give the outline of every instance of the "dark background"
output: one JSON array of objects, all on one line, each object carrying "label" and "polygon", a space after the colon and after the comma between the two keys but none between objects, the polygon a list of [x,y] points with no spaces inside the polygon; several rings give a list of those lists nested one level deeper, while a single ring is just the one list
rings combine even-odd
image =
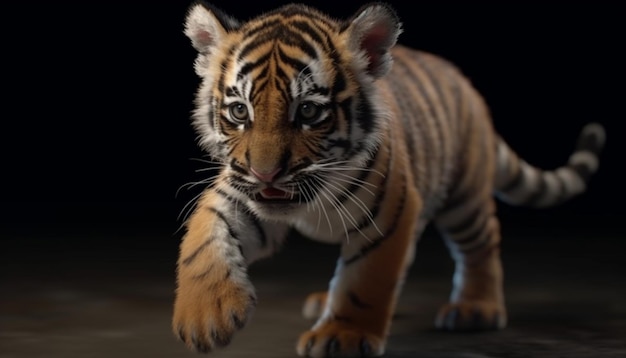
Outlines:
[{"label": "dark background", "polygon": [[[189,158],[202,158],[189,119],[198,79],[193,70],[194,50],[182,32],[188,1],[14,1],[0,1],[0,290],[0,354],[23,357],[183,357],[187,350],[173,338],[169,328],[181,221],[176,217],[199,190],[175,192],[183,184],[204,179],[203,164]],[[431,357],[486,356],[511,357],[617,357],[625,351],[624,262],[626,209],[624,116],[625,13],[618,1],[557,2],[553,1],[450,2],[392,1],[404,24],[402,43],[442,55],[459,65],[483,94],[491,108],[496,129],[528,162],[550,169],[566,163],[580,129],[590,120],[605,124],[609,141],[587,193],[561,206],[543,211],[499,205],[504,239],[502,245],[511,326],[503,332],[479,336],[439,334],[431,329],[435,311],[449,294],[449,281],[454,269],[441,240],[423,240],[402,296],[388,357],[413,357],[417,351]],[[333,269],[337,248],[292,237],[280,256],[259,263],[250,273],[260,296],[260,307],[248,329],[235,339],[226,357],[293,357],[293,342],[309,323],[294,319],[307,292],[325,288]],[[243,20],[285,2],[267,1],[216,1],[226,11]],[[361,5],[354,2],[335,0],[311,2],[338,17],[348,17]]]},{"label": "dark background", "polygon": [[[188,2],[124,1],[56,2],[3,2],[0,11],[2,46],[2,117],[0,121],[1,230],[3,238],[34,232],[60,236],[87,231],[115,235],[124,233],[157,231],[167,237],[178,237],[179,213],[198,191],[175,192],[182,184],[204,178],[194,171],[205,166],[189,158],[202,158],[188,119],[198,81],[193,71],[194,51],[182,31]],[[624,42],[623,9],[615,2],[499,2],[425,2],[391,1],[405,26],[399,42],[442,55],[457,64],[483,93],[492,110],[495,127],[528,162],[551,169],[565,163],[583,124],[595,120],[606,126],[609,142],[602,156],[600,169],[586,194],[558,208],[538,211],[501,205],[500,210],[505,227],[546,231],[563,229],[611,232],[624,238],[625,196],[623,167],[626,150],[624,143]],[[276,1],[215,1],[219,7],[243,20],[286,2]],[[311,4],[340,18],[349,16],[361,5],[355,2],[315,1]]]}]

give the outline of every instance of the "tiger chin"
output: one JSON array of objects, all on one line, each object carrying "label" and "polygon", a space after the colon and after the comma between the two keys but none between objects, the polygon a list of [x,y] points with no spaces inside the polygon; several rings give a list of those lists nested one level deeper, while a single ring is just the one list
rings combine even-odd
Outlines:
[{"label": "tiger chin", "polygon": [[242,23],[206,2],[190,6],[184,30],[198,53],[194,68],[201,81],[196,97],[192,123],[199,136],[199,145],[218,163],[219,173],[213,184],[205,190],[188,220],[180,248],[172,330],[191,349],[203,353],[228,345],[236,332],[245,326],[258,300],[246,270],[252,262],[277,252],[291,228],[314,240],[340,245],[337,267],[327,290],[311,294],[304,303],[303,314],[318,321],[297,340],[296,351],[302,357],[366,357],[383,355],[398,295],[421,233],[427,223],[433,223],[445,241],[456,264],[451,295],[434,318],[439,329],[454,331],[502,329],[507,321],[499,247],[500,233],[493,195],[511,204],[544,207],[556,205],[584,191],[589,178],[596,170],[605,135],[602,125],[592,123],[583,128],[575,151],[561,168],[544,171],[525,162],[494,132],[488,108],[479,93],[454,65],[434,55],[396,45],[402,26],[394,10],[382,2],[363,6],[350,19],[338,20],[305,5],[289,4]]}]

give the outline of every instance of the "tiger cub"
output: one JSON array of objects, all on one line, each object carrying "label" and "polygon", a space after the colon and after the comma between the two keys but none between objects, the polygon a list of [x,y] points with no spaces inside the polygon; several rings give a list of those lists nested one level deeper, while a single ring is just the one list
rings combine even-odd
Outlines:
[{"label": "tiger cub", "polygon": [[565,166],[552,171],[542,171],[521,160],[494,131],[485,101],[456,67],[437,56],[395,45],[402,26],[394,10],[381,2],[364,6],[349,19],[338,21],[309,6],[290,4],[242,23],[209,4],[195,3],[186,16],[185,32],[198,52],[194,70],[201,79],[192,122],[199,136],[199,144],[218,163],[219,173],[214,183],[203,193],[186,224],[186,233],[180,245],[172,330],[191,349],[204,353],[229,344],[234,333],[245,325],[258,299],[246,272],[249,264],[278,250],[290,227],[315,240],[340,244],[340,258],[327,292],[312,293],[304,303],[303,314],[318,321],[300,337],[295,348],[300,356],[319,357],[339,356],[362,357],[383,355],[392,317],[407,268],[413,260],[416,241],[426,224],[432,222],[445,239],[456,265],[451,296],[435,318],[436,327],[447,330],[501,330],[507,323],[499,250],[500,234],[493,194],[510,203],[543,207],[557,204],[584,191],[588,177],[598,169],[598,156],[606,136],[600,124],[588,124],[581,133],[577,148]]}]

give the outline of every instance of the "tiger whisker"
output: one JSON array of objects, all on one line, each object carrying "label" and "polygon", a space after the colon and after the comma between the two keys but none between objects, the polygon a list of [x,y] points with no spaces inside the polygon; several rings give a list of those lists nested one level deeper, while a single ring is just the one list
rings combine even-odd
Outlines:
[{"label": "tiger whisker", "polygon": [[355,178],[344,173],[338,172],[334,172],[332,173],[341,176],[350,180],[350,183],[359,183],[365,185],[367,185],[373,188],[377,188],[378,186],[374,184],[361,179]]},{"label": "tiger whisker", "polygon": [[[333,178],[334,180],[349,184],[351,184],[357,187],[362,189],[367,192],[371,195],[375,197],[377,195],[376,194],[364,186],[364,183],[360,183],[359,181],[351,180],[349,179],[355,179],[347,176],[348,179],[347,179],[336,177]],[[342,173],[331,173],[335,175]],[[346,187],[345,191],[349,191]]]},{"label": "tiger whisker", "polygon": [[[369,241],[372,240],[366,235],[365,235],[359,227],[359,225],[354,217],[341,201],[332,193],[334,199],[337,204],[345,214],[347,219],[349,220],[355,230],[356,230],[365,238]],[[341,192],[341,189],[336,186],[329,181],[325,178],[321,178],[326,186],[331,187]],[[359,203],[356,202],[352,197],[348,196],[349,199],[354,202],[357,207],[360,207]],[[367,212],[363,212],[372,220],[371,215],[367,215]],[[348,235],[347,231],[345,235]],[[368,211],[370,210],[365,209]],[[362,210],[364,209],[360,208]]]},{"label": "tiger whisker", "polygon": [[338,213],[340,218],[342,221],[347,240],[349,243],[349,235],[345,221],[343,219],[344,215],[349,222],[352,226],[356,230],[368,240],[370,239],[358,228],[358,224],[355,219],[350,212],[334,193],[326,187],[333,187],[336,189],[338,188],[320,176],[315,178],[320,181],[323,188],[331,197],[329,200]]},{"label": "tiger whisker", "polygon": [[213,164],[221,166],[225,165],[224,164],[223,162],[216,161],[204,159],[198,158],[189,158],[190,161],[196,161],[208,164]]},{"label": "tiger whisker", "polygon": [[[306,189],[308,199],[307,200],[312,203],[311,205],[314,210],[317,206],[318,218],[316,228],[316,232],[318,231],[321,223],[321,219],[322,207],[321,203],[317,200],[315,200],[315,194],[312,187],[310,183],[306,182],[303,183],[307,185],[303,188]],[[312,190],[309,194],[308,190]],[[330,227],[330,222],[329,225]]]},{"label": "tiger whisker", "polygon": [[330,162],[328,163],[317,163],[312,166],[311,170],[319,171],[322,170],[326,170],[349,171],[367,171],[372,172],[379,175],[384,178],[385,176],[384,174],[375,169],[362,167],[350,166],[345,165],[342,163],[350,163],[348,162]]},{"label": "tiger whisker", "polygon": [[217,170],[217,168],[213,167],[209,167],[205,168],[196,169],[193,171],[197,173],[200,172],[209,171],[213,170]]},{"label": "tiger whisker", "polygon": [[199,199],[199,198],[205,193],[201,192],[188,201],[183,207],[177,218],[177,220],[181,220],[181,215],[182,217],[183,226],[188,217],[190,212],[195,208]]},{"label": "tiger whisker", "polygon": [[[330,235],[332,236],[333,232],[333,227],[332,225],[326,209],[324,205],[320,202],[319,201],[318,206],[320,210],[324,215],[328,224],[329,228]],[[310,190],[316,191],[313,189],[317,189],[316,192],[323,194],[319,185],[315,182],[311,181],[306,181],[308,182],[304,182],[312,189]],[[318,226],[316,230],[319,230],[320,220],[318,220]]]},{"label": "tiger whisker", "polygon": [[189,182],[182,185],[178,188],[174,196],[176,199],[180,193],[180,191],[184,189],[189,190],[199,185],[207,184],[207,186],[210,186],[216,178],[220,176],[220,174],[216,174],[216,175],[194,182]]},{"label": "tiger whisker", "polygon": [[[333,186],[339,190],[340,194],[345,195],[349,199],[359,208],[372,224],[378,233],[383,236],[382,232],[378,227],[375,221],[372,213],[364,202],[355,194],[351,191],[346,188],[342,189],[332,184],[332,180],[330,178],[326,178],[326,183]],[[358,226],[354,228],[358,230]],[[370,241],[369,237],[365,236]],[[337,180],[336,177],[332,179]]]}]

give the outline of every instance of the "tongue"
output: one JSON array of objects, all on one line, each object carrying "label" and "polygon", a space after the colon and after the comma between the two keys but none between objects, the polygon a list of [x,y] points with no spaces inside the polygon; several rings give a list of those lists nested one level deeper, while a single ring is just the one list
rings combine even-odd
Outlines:
[{"label": "tongue", "polygon": [[273,188],[266,188],[262,190],[261,189],[261,194],[264,198],[269,199],[284,199],[289,197],[288,193],[279,189]]}]

